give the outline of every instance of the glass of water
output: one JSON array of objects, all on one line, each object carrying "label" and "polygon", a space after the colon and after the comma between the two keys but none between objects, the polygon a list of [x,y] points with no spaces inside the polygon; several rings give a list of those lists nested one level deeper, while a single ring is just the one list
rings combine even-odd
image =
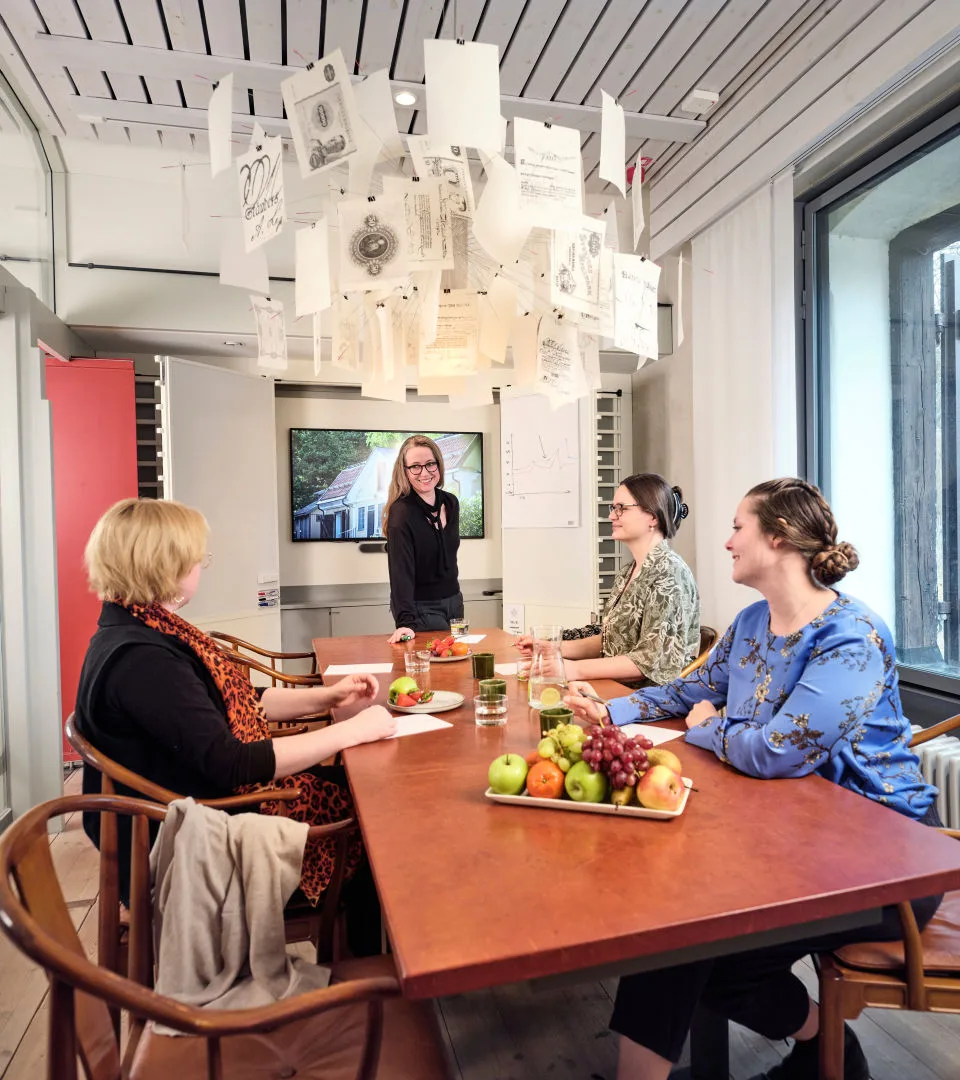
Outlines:
[{"label": "glass of water", "polygon": [[430,664],[431,654],[430,650],[415,650],[404,653],[404,662],[406,674],[415,680],[419,689],[424,690],[430,689]]}]

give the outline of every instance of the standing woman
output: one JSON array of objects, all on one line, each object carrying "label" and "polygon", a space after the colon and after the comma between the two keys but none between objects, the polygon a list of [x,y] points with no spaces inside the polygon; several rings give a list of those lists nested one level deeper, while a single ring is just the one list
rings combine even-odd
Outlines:
[{"label": "standing woman", "polygon": [[[698,589],[688,565],[668,544],[688,510],[679,487],[671,487],[660,474],[632,474],[617,487],[608,515],[612,526],[612,538],[626,545],[634,559],[615,578],[599,624],[565,631],[562,649],[567,679],[607,678],[634,683],[664,684],[678,677],[682,669],[699,654],[700,608]],[[532,649],[532,638],[522,637],[516,644],[526,656]]]},{"label": "standing woman", "polygon": [[398,453],[382,518],[382,528],[386,537],[390,583],[390,606],[397,628],[388,643],[396,643],[419,631],[449,631],[451,619],[463,617],[464,609],[458,578],[457,553],[459,546],[459,501],[452,493],[443,490],[444,466],[442,455],[435,442],[425,435],[417,434],[406,438]]}]

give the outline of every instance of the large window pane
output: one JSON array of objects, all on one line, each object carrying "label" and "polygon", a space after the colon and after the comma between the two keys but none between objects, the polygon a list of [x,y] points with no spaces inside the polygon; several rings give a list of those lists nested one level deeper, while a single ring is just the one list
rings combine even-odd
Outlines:
[{"label": "large window pane", "polygon": [[960,132],[946,133],[832,201],[824,198],[813,219],[818,427],[818,478],[829,494],[843,535],[860,549],[861,567],[848,581],[850,590],[876,609],[893,628],[901,666],[960,678],[960,611],[958,569],[958,418],[960,414],[957,361],[960,308]]}]

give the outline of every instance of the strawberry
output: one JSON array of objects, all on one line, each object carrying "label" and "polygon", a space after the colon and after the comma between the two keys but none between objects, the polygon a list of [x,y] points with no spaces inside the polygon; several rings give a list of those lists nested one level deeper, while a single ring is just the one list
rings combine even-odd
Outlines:
[{"label": "strawberry", "polygon": [[408,694],[399,694],[396,701],[396,706],[403,708],[409,708],[417,704],[417,702],[414,697]]},{"label": "strawberry", "polygon": [[420,703],[422,699],[423,695],[423,691],[419,690],[411,692],[409,696],[413,699],[415,703]]},{"label": "strawberry", "polygon": [[453,655],[452,649],[447,648],[442,651],[441,656],[444,657],[449,657]]}]

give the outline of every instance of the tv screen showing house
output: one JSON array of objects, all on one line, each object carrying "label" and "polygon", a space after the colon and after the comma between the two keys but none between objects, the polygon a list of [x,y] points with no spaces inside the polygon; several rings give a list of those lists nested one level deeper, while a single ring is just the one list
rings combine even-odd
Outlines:
[{"label": "tv screen showing house", "polygon": [[[399,447],[412,432],[334,429],[290,428],[290,450],[293,541],[357,541],[383,538],[381,520]],[[460,536],[464,539],[484,537],[483,494],[483,434],[476,432],[423,432],[435,441],[444,458],[444,489],[456,495],[460,503]]]}]

